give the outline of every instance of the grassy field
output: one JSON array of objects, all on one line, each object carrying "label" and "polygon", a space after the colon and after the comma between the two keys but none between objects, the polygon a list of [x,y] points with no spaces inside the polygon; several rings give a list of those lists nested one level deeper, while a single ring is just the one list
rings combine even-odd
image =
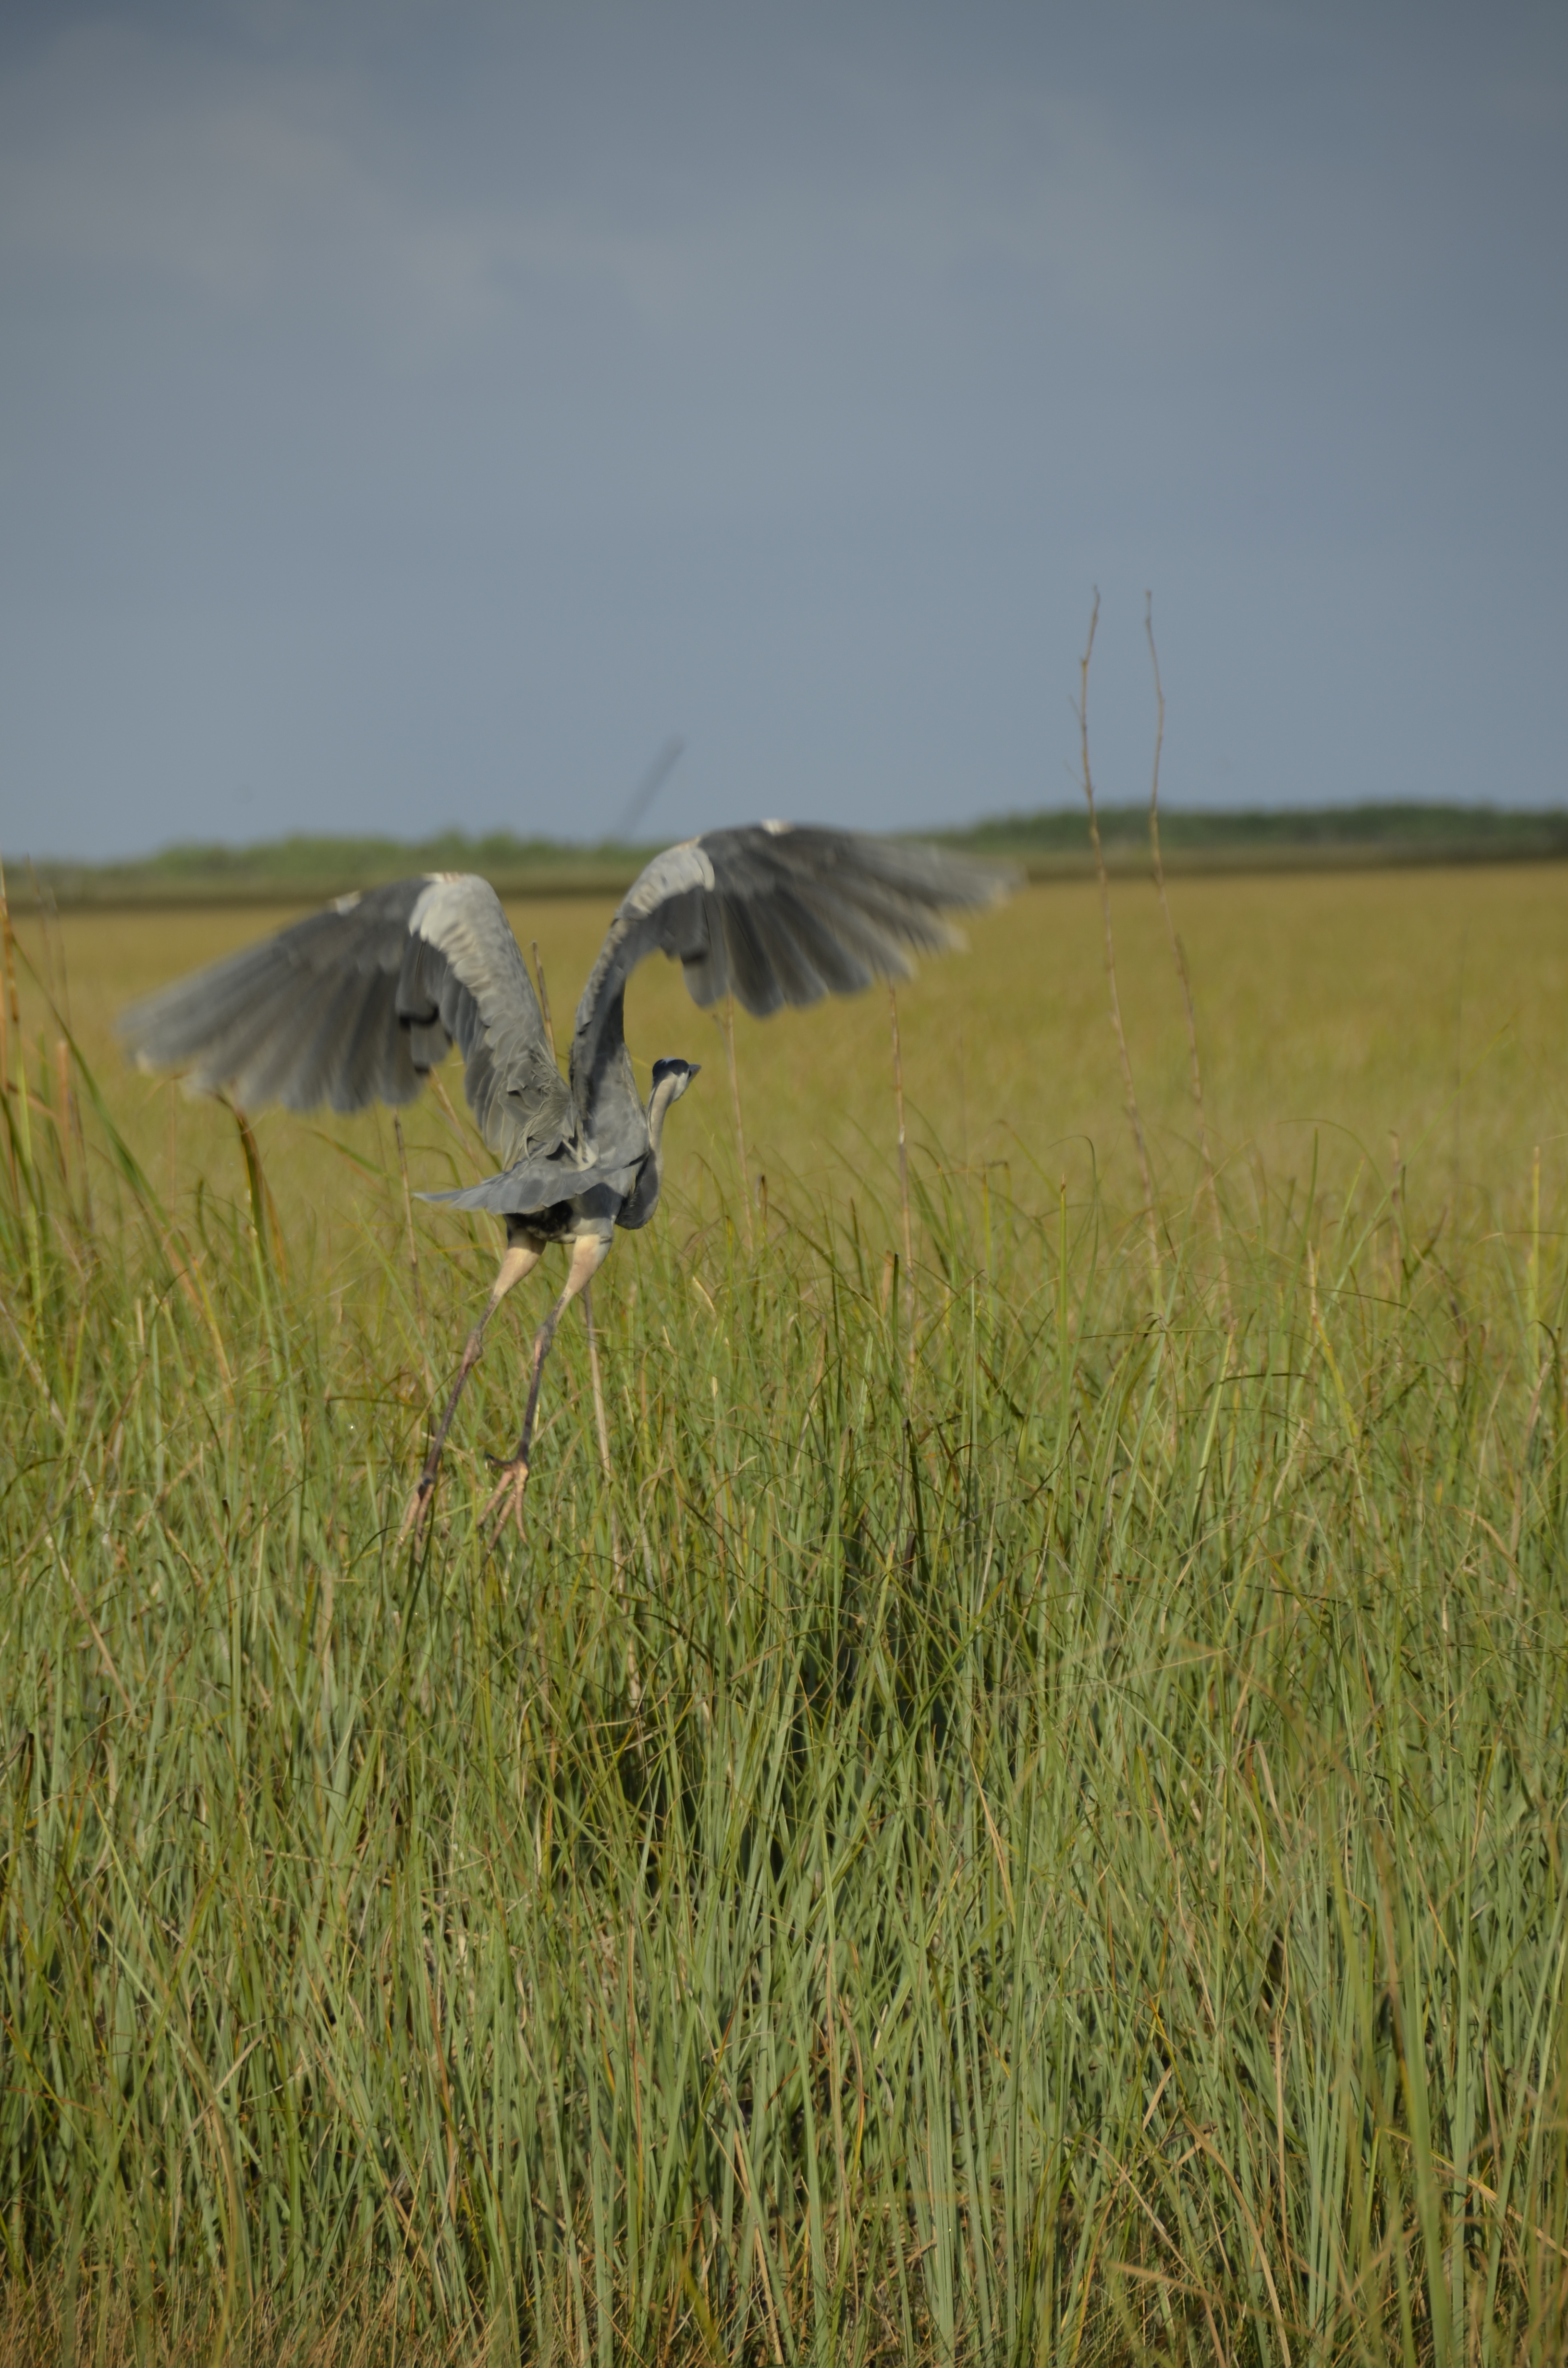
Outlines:
[{"label": "grassy field", "polygon": [[[1239,1212],[1260,1191],[1303,1189],[1313,1167],[1341,1192],[1361,1168],[1388,1179],[1396,1135],[1412,1190],[1468,1230],[1522,1204],[1538,1144],[1550,1201],[1567,1186],[1568,867],[1540,867],[1183,882],[1177,913],[1194,978],[1210,1117]],[[1053,1205],[1064,1175],[1075,1203],[1100,1179],[1117,1201],[1132,1189],[1119,1077],[1108,1020],[1099,906],[1090,883],[1036,885],[971,931],[968,952],[930,965],[899,996],[912,1132],[944,1168],[1006,1167],[999,1181],[1028,1208]],[[75,1034],[139,1159],[172,1206],[187,1206],[197,1179],[233,1194],[244,1182],[233,1125],[221,1110],[124,1074],[111,1031],[123,1002],[291,918],[279,910],[68,915],[46,937],[36,920],[17,923],[23,953],[68,996]],[[894,1191],[891,1064],[886,999],[869,997],[735,1026],[753,1189],[759,1167],[775,1192],[792,1176],[812,1196]],[[1117,889],[1119,973],[1142,1106],[1163,1190],[1185,1196],[1196,1179],[1186,1030],[1153,892],[1141,883]],[[671,1182],[687,1202],[712,1178],[735,1192],[734,1135],[720,1029],[690,1004],[676,967],[657,961],[639,972],[629,993],[628,1032],[644,1080],[653,1056],[677,1052],[708,1065],[671,1125]],[[361,1170],[322,1148],[323,1134],[378,1166],[396,1164],[389,1124],[373,1117],[346,1123],[260,1113],[256,1123],[290,1240],[312,1224],[357,1223]],[[508,906],[522,943],[539,942],[563,1039],[612,901],[551,899]],[[479,1172],[483,1146],[457,1144],[428,1102],[403,1116],[415,1184],[446,1185],[451,1157]],[[45,1009],[23,975],[24,1022],[34,1043]],[[472,1228],[442,1220],[437,1240],[467,1243]]]},{"label": "grassy field", "polygon": [[[406,1206],[390,1121],[257,1121],[264,1178],[248,1177],[231,1118],[118,1066],[109,1024],[121,1001],[266,927],[256,913],[76,916],[20,929],[26,1099],[12,1033],[0,1220],[5,1593],[0,1654],[0,2354],[18,2358],[871,2362],[1556,2362],[1568,2348],[1568,1374],[1563,1364],[1568,871],[1547,868],[1182,883],[1218,1189],[1198,1160],[1180,1004],[1153,896],[1118,889],[1119,977],[1160,1201],[1153,1246],[1135,1190],[1092,890],[1035,887],[900,994],[916,1270],[904,1271],[886,998],[736,1028],[747,1171],[741,1178],[722,1038],[664,966],[640,975],[628,1018],[634,1048],[706,1064],[672,1122],[669,1194],[654,1227],[620,1244],[596,1292],[615,1479],[600,1474],[582,1326],[565,1326],[551,1364],[525,1535],[482,1536],[485,1449],[510,1444],[533,1300],[498,1325],[465,1406],[425,1550],[392,1543],[426,1431],[494,1257],[470,1223]],[[543,953],[562,1030],[606,911],[560,900],[513,916]],[[404,1118],[415,1188],[479,1165],[428,1105]],[[69,1007],[74,1061],[26,964]]]}]

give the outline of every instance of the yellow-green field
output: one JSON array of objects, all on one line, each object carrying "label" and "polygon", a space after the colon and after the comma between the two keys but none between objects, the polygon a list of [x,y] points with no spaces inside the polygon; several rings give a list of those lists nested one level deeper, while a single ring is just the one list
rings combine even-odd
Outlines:
[{"label": "yellow-green field", "polygon": [[[0,2360],[782,2362],[1547,2368],[1568,2355],[1568,870],[1193,881],[1173,891],[1197,999],[1219,1209],[1201,1191],[1180,1002],[1153,894],[1117,887],[1118,975],[1160,1203],[1153,1249],[1139,1205],[1092,888],[1032,888],[899,992],[917,1272],[903,1272],[886,996],[735,1028],[749,1169],[743,1202],[722,1036],[661,965],[630,996],[632,1048],[705,1063],[671,1125],[665,1205],[596,1286],[611,1472],[600,1466],[583,1326],[562,1327],[521,1530],[485,1534],[486,1451],[511,1443],[533,1298],[498,1323],[460,1418],[428,1534],[400,1551],[396,1526],[494,1247],[473,1223],[419,1210],[415,1279],[391,1122],[257,1115],[275,1226],[227,1112],[124,1071],[111,1036],[118,1007],[285,917],[223,912],[22,923],[21,952],[69,1003],[77,1067],[23,963],[26,1097],[11,1037],[0,1182]],[[512,914],[542,949],[562,1038],[607,914],[562,900]],[[427,1101],[404,1115],[413,1184],[439,1187],[482,1163]]]},{"label": "yellow-green field", "polygon": [[[1396,1135],[1414,1190],[1475,1221],[1479,1203],[1517,1213],[1538,1144],[1551,1197],[1568,1126],[1568,866],[1181,881],[1172,892],[1197,1003],[1210,1124],[1244,1207],[1259,1161],[1272,1184],[1311,1173],[1314,1133],[1321,1177],[1343,1190],[1362,1161],[1387,1175]],[[1006,1163],[1019,1198],[1084,1192],[1095,1164],[1115,1200],[1132,1192],[1119,1076],[1109,1030],[1098,897],[1091,884],[1037,885],[971,928],[966,953],[928,964],[899,997],[911,1134],[957,1166]],[[240,1158],[225,1115],[123,1076],[111,1029],[123,1003],[282,924],[292,915],[243,910],[65,916],[57,931],[78,1037],[149,1173],[176,1194],[198,1173],[240,1186]],[[735,1026],[750,1166],[840,1192],[851,1169],[889,1187],[894,1137],[887,1005],[872,996]],[[1196,1175],[1187,1040],[1164,927],[1152,887],[1114,890],[1119,977],[1140,1100],[1163,1184],[1179,1192]],[[675,967],[655,961],[639,973],[629,995],[628,1036],[643,1072],[659,1053],[680,1052],[706,1067],[670,1130],[670,1179],[677,1194],[695,1195],[704,1167],[733,1183],[736,1149],[721,1035],[712,1019],[693,1009]],[[562,1040],[610,910],[594,900],[554,899],[508,908],[522,944],[540,943]],[[347,1210],[357,1171],[332,1160],[297,1119],[270,1113],[259,1121],[273,1184],[288,1216]],[[373,1117],[346,1126],[326,1117],[317,1123],[366,1156],[392,1156],[389,1131]],[[454,1147],[427,1106],[403,1119],[411,1147]],[[19,942],[43,971],[42,932],[24,919]]]}]

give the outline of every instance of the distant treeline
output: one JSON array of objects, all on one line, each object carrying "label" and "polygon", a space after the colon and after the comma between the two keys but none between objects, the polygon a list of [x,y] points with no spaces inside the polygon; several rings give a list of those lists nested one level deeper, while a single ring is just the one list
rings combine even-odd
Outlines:
[{"label": "distant treeline", "polygon": [[[1568,809],[1534,810],[1389,802],[1344,806],[1235,810],[1161,808],[1160,833],[1164,857],[1193,868],[1213,863],[1259,867],[1302,862],[1387,862],[1538,860],[1568,857]],[[1081,805],[988,818],[960,833],[942,833],[943,843],[1011,855],[1028,863],[1072,870],[1091,860],[1085,809]],[[1099,832],[1106,852],[1145,858],[1149,846],[1149,808],[1140,804],[1098,807]]]},{"label": "distant treeline", "polygon": [[[453,830],[420,842],[299,836],[244,848],[195,844],[176,846],[142,859],[101,865],[51,861],[10,866],[12,903],[30,903],[35,889],[62,906],[313,900],[422,871],[478,871],[508,894],[617,894],[630,882],[653,847],[611,844],[590,848],[495,831],[477,837]],[[1389,803],[1310,808],[1230,811],[1171,809],[1161,814],[1161,848],[1172,871],[1237,871],[1568,859],[1568,811]],[[991,817],[963,829],[921,834],[956,849],[1014,859],[1033,878],[1071,877],[1093,868],[1085,813],[1081,805]],[[1102,806],[1098,818],[1108,864],[1120,875],[1144,868],[1150,851],[1146,806]]]}]

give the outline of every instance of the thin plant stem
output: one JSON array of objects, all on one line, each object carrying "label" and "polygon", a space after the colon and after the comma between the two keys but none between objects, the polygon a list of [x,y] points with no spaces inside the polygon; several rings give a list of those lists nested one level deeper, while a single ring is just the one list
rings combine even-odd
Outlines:
[{"label": "thin plant stem", "polygon": [[[94,1230],[94,1221],[90,1167],[79,1095],[72,1084],[69,1092],[69,1117],[75,1142],[77,1157],[82,1182],[82,1211],[83,1222],[89,1234]],[[173,1192],[171,1184],[170,1203],[173,1207]]]},{"label": "thin plant stem", "polygon": [[1101,902],[1110,1011],[1123,1079],[1127,1112],[1135,1145],[1149,1241],[1152,1278],[1157,1284],[1160,1262],[1153,1177],[1134,1085],[1119,996],[1108,882],[1099,831],[1092,778],[1087,715],[1088,684],[1100,602],[1096,589],[1085,647],[1081,662],[1079,707],[1082,774]]},{"label": "thin plant stem", "polygon": [[72,1193],[72,1154],[71,1101],[69,1076],[69,1049],[64,1037],[58,1037],[55,1047],[56,1087],[58,1097],[57,1127],[62,1178],[68,1201]]},{"label": "thin plant stem", "polygon": [[53,1006],[58,1000],[50,921],[50,905],[39,882],[35,865],[29,857],[28,868],[34,905],[38,916],[43,968],[43,987],[48,1001]]},{"label": "thin plant stem", "polygon": [[[612,1557],[617,1590],[624,1605],[626,1589],[625,1570],[616,1510],[611,1489],[614,1476],[590,1283],[581,1292],[597,1436],[609,1520]],[[629,1634],[626,1650],[626,1665],[630,1693],[634,1708],[641,1698],[641,1685],[635,1652]]]},{"label": "thin plant stem", "polygon": [[752,1217],[747,1162],[734,1040],[733,995],[726,995],[722,1027],[724,1039],[739,1166],[744,1224],[748,1255],[755,1251],[755,1236]]},{"label": "thin plant stem", "polygon": [[1153,874],[1181,994],[1188,1042],[1190,1077],[1206,1195],[1221,1265],[1221,1286],[1228,1327],[1234,1328],[1234,1312],[1213,1162],[1208,1134],[1194,1004],[1185,948],[1176,930],[1167,894],[1160,836],[1158,802],[1165,714],[1163,687],[1152,622],[1152,592],[1145,592],[1145,631],[1151,659],[1156,701],[1156,726],[1150,796],[1150,831]]},{"label": "thin plant stem", "polygon": [[890,980],[889,988],[903,1249],[909,1360],[913,1372],[915,1349],[915,1303],[906,1130],[896,990]]},{"label": "thin plant stem", "polygon": [[[47,928],[51,924],[58,952],[59,982],[53,983],[53,967],[51,963],[51,996],[57,1024],[63,1014],[63,1030],[56,1039],[56,1066],[59,1095],[58,1125],[61,1156],[69,1198],[71,1184],[74,1098],[71,1091],[69,1040],[74,1037],[68,964],[57,903],[51,888],[45,900],[40,896],[40,910]],[[84,1195],[87,1190],[84,1144],[82,1163]]]},{"label": "thin plant stem", "polygon": [[[14,978],[8,905],[5,895],[3,861],[0,861],[0,939],[3,942],[3,968],[0,972],[0,1099],[7,1108],[10,1090],[10,1042],[12,1031],[11,1006],[12,995],[8,990]],[[17,1183],[14,1143],[11,1127],[7,1124],[5,1131],[6,1156],[13,1198],[17,1195]]]},{"label": "thin plant stem", "polygon": [[546,1042],[551,1061],[559,1064],[552,1022],[552,1017],[544,967],[538,940],[530,940],[530,950],[537,975],[539,996]]},{"label": "thin plant stem", "polygon": [[[599,1458],[608,1493],[613,1475],[596,1325],[593,1313],[591,1284],[584,1287],[582,1297]],[[530,944],[546,1042],[551,1061],[559,1064],[547,979],[539,942],[535,939]],[[612,1551],[618,1590],[624,1596],[624,1572],[615,1506],[611,1500],[608,1506]],[[628,1671],[635,1699],[639,1691],[635,1658],[628,1645]]]},{"label": "thin plant stem", "polygon": [[[33,1173],[30,1119],[30,1091],[28,1081],[25,1043],[21,1030],[13,931],[3,862],[0,862],[0,939],[3,942],[6,992],[17,1046],[17,1073],[15,1087],[21,1159],[29,1188],[24,1212],[24,1224],[28,1239],[35,1317],[42,1310],[43,1297],[41,1254],[38,1212],[31,1191]],[[14,1188],[16,1181],[15,1160],[12,1168]]]},{"label": "thin plant stem", "polygon": [[428,1084],[433,1097],[450,1132],[460,1145],[472,1171],[479,1172],[480,1164],[476,1158],[472,1136],[460,1122],[438,1071],[432,1068],[428,1075]]},{"label": "thin plant stem", "polygon": [[[17,1041],[18,1066],[22,1085],[25,1089],[25,1052],[21,1032],[14,939],[3,860],[0,860],[0,942],[3,946],[4,964],[4,1005],[8,1025],[8,1034],[14,1033]],[[9,1087],[8,1065],[6,1082]]]},{"label": "thin plant stem", "polygon": [[597,1440],[602,1471],[607,1483],[613,1478],[606,1411],[592,1304],[591,1285],[585,1285],[581,1294],[587,1338],[591,1382]]},{"label": "thin plant stem", "polygon": [[407,1248],[416,1316],[421,1326],[425,1320],[416,1240],[412,1213],[412,1198],[405,1146],[399,1115],[394,1111],[392,1120],[401,1176]]}]

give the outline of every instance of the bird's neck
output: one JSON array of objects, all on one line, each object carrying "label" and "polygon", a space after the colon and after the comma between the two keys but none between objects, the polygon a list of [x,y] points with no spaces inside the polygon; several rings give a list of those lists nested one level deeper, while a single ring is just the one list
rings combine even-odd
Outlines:
[{"label": "bird's neck", "polygon": [[678,1081],[671,1077],[662,1078],[648,1105],[649,1150],[640,1172],[636,1185],[618,1221],[622,1228],[633,1228],[645,1224],[655,1212],[662,1188],[662,1138],[665,1116],[676,1093]]},{"label": "bird's neck", "polygon": [[651,1154],[655,1163],[662,1162],[662,1135],[666,1114],[677,1093],[680,1082],[678,1077],[667,1076],[660,1081],[650,1100],[648,1110]]}]

